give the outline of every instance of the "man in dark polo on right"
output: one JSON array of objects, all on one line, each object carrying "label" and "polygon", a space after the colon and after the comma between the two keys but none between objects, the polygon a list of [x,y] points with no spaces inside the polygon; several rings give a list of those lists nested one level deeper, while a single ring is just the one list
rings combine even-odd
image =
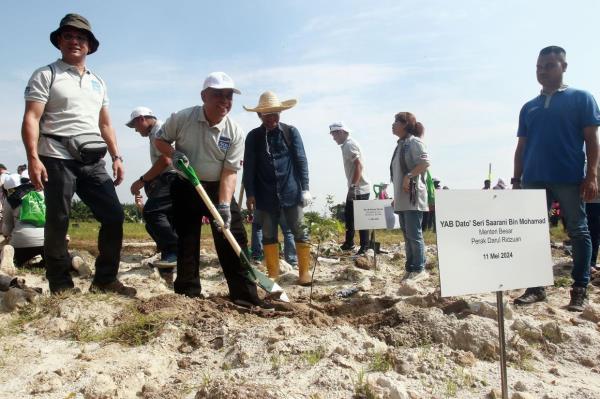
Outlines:
[{"label": "man in dark polo on right", "polygon": [[[546,189],[548,207],[553,199],[559,201],[564,216],[567,230],[572,243],[573,261],[571,299],[567,310],[581,312],[587,301],[586,291],[590,276],[591,241],[586,219],[584,201],[594,198],[598,191],[597,181],[598,149],[597,127],[600,123],[600,112],[594,98],[590,93],[563,85],[563,75],[567,68],[566,53],[562,47],[550,46],[541,50],[538,57],[536,71],[538,81],[542,86],[541,93],[522,107],[519,118],[518,141],[514,159],[513,189]],[[542,301],[546,298],[545,287],[531,287],[515,300],[515,304],[523,305]]]}]

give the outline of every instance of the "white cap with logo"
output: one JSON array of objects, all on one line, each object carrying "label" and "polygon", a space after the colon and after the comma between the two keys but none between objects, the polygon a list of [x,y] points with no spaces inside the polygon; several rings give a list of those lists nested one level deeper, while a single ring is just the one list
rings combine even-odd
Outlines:
[{"label": "white cap with logo", "polygon": [[242,94],[239,90],[235,88],[234,82],[230,76],[223,72],[213,72],[208,75],[204,81],[203,87],[203,91],[208,88],[219,89],[232,89],[235,94]]},{"label": "white cap with logo", "polygon": [[142,116],[147,116],[152,117],[156,119],[156,117],[153,112],[153,111],[148,108],[143,106],[140,106],[135,108],[132,112],[130,116],[130,119],[128,123],[126,123],[126,126],[132,128],[134,127],[134,120],[139,117]]}]

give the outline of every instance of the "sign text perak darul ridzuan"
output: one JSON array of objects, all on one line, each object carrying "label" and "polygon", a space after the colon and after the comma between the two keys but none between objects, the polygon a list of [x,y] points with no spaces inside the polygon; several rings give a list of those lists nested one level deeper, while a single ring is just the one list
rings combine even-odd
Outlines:
[{"label": "sign text perak darul ridzuan", "polygon": [[[484,244],[517,243],[522,241],[522,236],[515,235],[514,227],[529,225],[542,225],[547,223],[546,218],[521,218],[515,219],[511,218],[495,220],[489,219],[477,219],[461,220],[457,219],[451,220],[440,220],[441,228],[478,228],[478,236],[488,236],[489,237],[477,238],[471,238],[471,244],[475,245]],[[499,237],[491,237],[489,236],[499,235]]]}]

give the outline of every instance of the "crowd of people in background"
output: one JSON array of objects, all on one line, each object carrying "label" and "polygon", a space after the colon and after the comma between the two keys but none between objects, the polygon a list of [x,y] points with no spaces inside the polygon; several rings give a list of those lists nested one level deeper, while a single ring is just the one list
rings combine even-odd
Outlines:
[{"label": "crowd of people in background", "polygon": [[[239,205],[234,197],[238,172],[242,172],[247,207],[252,215],[252,257],[259,262],[263,257],[269,277],[278,279],[280,267],[279,227],[284,237],[285,260],[297,269],[299,286],[310,286],[310,236],[303,222],[304,208],[310,204],[308,160],[299,128],[282,122],[281,113],[297,105],[297,99],[281,101],[273,91],[262,92],[256,106],[243,108],[257,114],[259,126],[247,133],[229,116],[235,95],[240,93],[232,78],[223,72],[211,72],[203,82],[200,104],[175,112],[163,122],[147,107],[136,107],[125,125],[149,140],[150,167],[131,184],[130,191],[143,211],[146,228],[161,254],[156,264],[165,282],[177,293],[191,297],[203,296],[199,273],[201,219],[209,219],[214,245],[228,285],[230,299],[239,306],[273,308],[260,298],[238,255],[223,236],[223,229],[229,229],[242,249],[249,250]],[[35,70],[26,87],[22,133],[28,164],[19,166],[17,174],[11,174],[0,163],[1,202],[3,209],[2,232],[15,252],[5,251],[20,267],[35,256],[42,256],[51,293],[73,294],[81,291],[73,285],[67,235],[71,200],[76,193],[100,222],[95,273],[89,291],[135,296],[135,288],[124,285],[117,278],[123,234],[124,213],[114,188],[122,182],[124,166],[109,112],[106,82],[87,67],[86,58],[100,47],[88,20],[78,14],[67,14],[50,36],[50,41],[61,52],[61,59]],[[565,50],[555,45],[541,49],[537,61],[537,78],[542,87],[541,93],[524,105],[519,116],[518,141],[514,158],[513,189],[525,188],[544,189],[547,193],[549,210],[554,199],[560,203],[560,213],[571,240],[574,268],[569,311],[583,311],[591,266],[595,268],[600,234],[600,201],[597,196],[598,141],[597,136],[600,114],[594,98],[587,92],[568,87],[562,82],[567,66]],[[435,190],[448,189],[430,171],[432,163],[425,142],[425,127],[412,112],[403,111],[394,114],[391,132],[397,142],[390,163],[390,179],[394,187],[392,207],[399,218],[406,257],[404,279],[417,281],[426,278],[424,231],[435,230]],[[345,237],[339,248],[343,251],[355,251],[354,201],[369,200],[371,189],[364,154],[347,123],[331,122],[327,131],[341,150],[347,190],[345,201]],[[46,214],[44,226],[31,225],[20,219],[22,199],[31,191],[43,191]],[[192,165],[211,201],[202,202],[193,184],[177,173],[175,165]],[[523,306],[546,299],[544,287],[531,287],[514,302]],[[356,256],[363,256],[372,247],[367,230],[360,230]],[[483,189],[505,190],[507,184],[500,178],[492,188],[491,177],[485,180]],[[112,179],[106,171],[104,157],[108,153],[112,162]],[[224,223],[216,225],[213,205]],[[144,205],[141,189],[145,190],[147,201]]]}]

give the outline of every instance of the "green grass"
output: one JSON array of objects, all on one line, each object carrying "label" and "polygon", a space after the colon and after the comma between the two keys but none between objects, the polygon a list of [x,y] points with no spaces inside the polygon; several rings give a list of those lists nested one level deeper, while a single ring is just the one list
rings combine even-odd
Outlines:
[{"label": "green grass", "polygon": [[558,288],[559,287],[570,287],[572,284],[572,279],[568,276],[559,276],[561,277],[556,277],[554,282],[554,286]]},{"label": "green grass", "polygon": [[[73,243],[95,241],[97,240],[99,226],[98,222],[93,221],[91,222],[72,222],[69,229],[69,234]],[[134,241],[151,241],[152,239],[148,234],[143,223],[138,223],[126,222],[124,225],[124,239]],[[383,245],[397,244],[403,240],[402,233],[398,230],[376,230],[376,240]],[[550,229],[550,236],[553,241],[563,241],[568,238],[566,232],[559,226]],[[424,231],[424,238],[426,245],[437,244],[437,235],[432,231]],[[207,225],[202,225],[202,237],[210,237],[210,227]],[[341,242],[344,238],[342,232],[337,235],[331,239]],[[250,236],[251,225],[247,223],[243,223],[249,236]]]},{"label": "green grass", "polygon": [[121,344],[127,346],[140,346],[147,343],[158,335],[166,323],[170,319],[169,315],[159,313],[149,314],[140,313],[133,305],[126,308],[120,317],[120,322],[116,325],[103,330],[96,330],[93,326],[92,321],[88,319],[78,318],[71,326],[67,334],[70,339],[81,342],[112,342]]},{"label": "green grass", "polygon": [[393,361],[389,355],[385,352],[378,352],[373,354],[369,367],[369,371],[381,372],[384,373],[393,368]]},{"label": "green grass", "polygon": [[303,353],[303,357],[310,366],[313,366],[317,364],[320,360],[324,358],[326,353],[325,349],[321,345],[314,350],[307,351]]},{"label": "green grass", "polygon": [[7,335],[18,334],[22,332],[27,324],[38,320],[48,315],[56,316],[59,311],[59,306],[62,299],[60,295],[54,296],[40,296],[34,303],[30,303],[21,308],[15,313],[7,324],[0,332],[0,335]]},{"label": "green grass", "polygon": [[361,370],[357,375],[357,379],[354,385],[354,392],[353,399],[377,399],[377,396],[373,390],[373,388],[367,383],[364,370]]},{"label": "green grass", "polygon": [[[94,221],[95,222],[72,222],[68,232],[73,242],[82,241],[96,241],[98,236],[99,228],[100,227],[99,223]],[[151,239],[147,232],[146,233],[145,225],[141,223],[128,223],[124,223],[124,237],[129,240],[137,240],[142,241]]]}]

